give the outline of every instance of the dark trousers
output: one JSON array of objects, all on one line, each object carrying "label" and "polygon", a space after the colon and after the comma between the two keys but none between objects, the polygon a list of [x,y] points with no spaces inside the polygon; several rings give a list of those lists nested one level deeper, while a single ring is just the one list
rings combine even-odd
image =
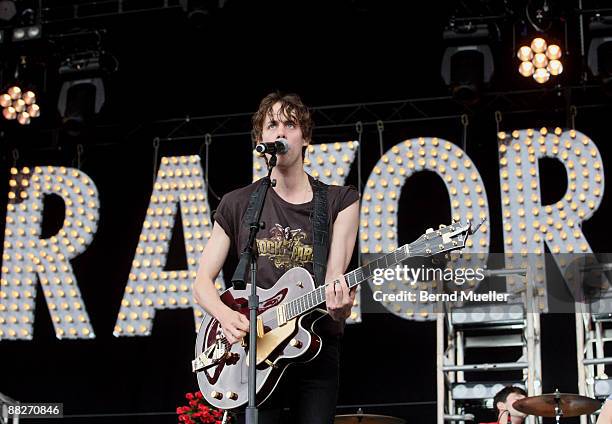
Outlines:
[{"label": "dark trousers", "polygon": [[[339,380],[340,339],[332,337],[323,338],[323,346],[318,356],[313,360],[304,364],[293,364],[288,367],[275,390],[268,400],[259,409],[258,424],[333,424],[337,400]],[[244,423],[244,414],[239,414],[238,424]]]}]

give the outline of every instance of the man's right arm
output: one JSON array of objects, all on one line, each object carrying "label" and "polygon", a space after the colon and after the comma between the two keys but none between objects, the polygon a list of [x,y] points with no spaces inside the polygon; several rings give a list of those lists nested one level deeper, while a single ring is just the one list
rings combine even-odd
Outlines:
[{"label": "man's right arm", "polygon": [[211,236],[206,245],[199,262],[199,266],[194,285],[194,299],[201,306],[211,315],[219,321],[227,338],[230,343],[234,343],[243,338],[248,330],[248,319],[240,313],[231,309],[222,302],[215,286],[214,281],[219,273],[227,257],[230,247],[230,239],[218,223],[214,223],[213,230]]}]

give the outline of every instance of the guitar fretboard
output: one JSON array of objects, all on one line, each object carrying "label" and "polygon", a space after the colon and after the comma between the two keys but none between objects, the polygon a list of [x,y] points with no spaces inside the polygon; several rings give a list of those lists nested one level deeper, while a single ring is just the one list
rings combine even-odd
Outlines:
[{"label": "guitar fretboard", "polygon": [[[371,262],[344,275],[345,279],[350,289],[355,286],[373,276],[375,270],[380,268],[385,269],[397,264],[411,256],[409,250],[409,245],[405,245],[388,254],[386,254]],[[319,305],[325,301],[325,287],[329,284],[334,284],[332,282],[325,285],[317,287],[312,291],[301,296],[285,304],[286,308],[287,320],[290,320]]]}]

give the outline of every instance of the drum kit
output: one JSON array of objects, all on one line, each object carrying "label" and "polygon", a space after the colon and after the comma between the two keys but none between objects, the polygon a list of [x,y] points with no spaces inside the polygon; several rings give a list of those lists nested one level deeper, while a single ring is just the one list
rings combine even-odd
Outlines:
[{"label": "drum kit", "polygon": [[[515,409],[528,415],[555,418],[556,423],[559,423],[561,418],[566,418],[592,414],[601,407],[601,402],[595,399],[575,394],[560,393],[557,389],[555,393],[529,397],[518,400],[512,405]],[[360,409],[357,414],[339,415],[335,417],[334,424],[406,424],[405,420],[399,418],[382,415],[364,414]]]}]

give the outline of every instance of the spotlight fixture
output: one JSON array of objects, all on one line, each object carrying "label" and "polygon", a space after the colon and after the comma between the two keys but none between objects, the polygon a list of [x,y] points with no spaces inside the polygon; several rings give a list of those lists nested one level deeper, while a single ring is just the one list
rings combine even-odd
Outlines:
[{"label": "spotlight fixture", "polygon": [[179,0],[179,4],[183,10],[187,13],[187,19],[192,27],[197,28],[204,28],[210,21],[212,16],[219,12],[224,7],[227,0]]},{"label": "spotlight fixture", "polygon": [[532,39],[530,46],[523,45],[518,49],[517,56],[521,62],[517,71],[524,77],[533,77],[536,82],[542,84],[548,81],[551,76],[557,76],[563,72],[563,67],[560,59],[562,55],[561,48],[555,44],[548,45],[546,41],[540,37]]},{"label": "spotlight fixture", "polygon": [[25,81],[31,81],[31,76],[28,71],[27,60],[25,56],[21,56],[20,60],[16,66],[13,78],[6,92],[0,94],[0,105],[3,117],[8,120],[15,120],[22,125],[27,125],[31,123],[31,119],[40,116],[40,108],[37,102],[37,98],[31,82],[25,83]]},{"label": "spotlight fixture", "polygon": [[31,25],[33,26],[13,28],[13,32],[12,37],[13,42],[17,42],[36,39],[40,38],[42,33],[41,26],[39,25]]},{"label": "spotlight fixture", "polygon": [[0,21],[8,22],[12,20],[16,16],[17,12],[17,8],[14,1],[6,0],[0,0]]},{"label": "spotlight fixture", "polygon": [[40,108],[36,101],[36,94],[31,90],[23,91],[18,85],[14,85],[7,89],[6,93],[0,94],[0,105],[2,108],[2,114],[5,119],[10,120],[15,120],[22,125],[27,125],[31,123],[31,119],[40,116]]},{"label": "spotlight fixture", "polygon": [[587,61],[589,69],[593,75],[598,78],[607,94],[612,96],[612,16],[600,17],[593,18],[589,25],[589,31],[591,36],[591,40],[589,45]]},{"label": "spotlight fixture", "polygon": [[442,60],[441,73],[445,82],[450,88],[454,98],[466,104],[472,104],[478,101],[483,85],[490,82],[494,70],[493,57],[489,44],[490,36],[487,24],[470,25],[454,26],[444,31],[443,37],[448,46],[445,51]]},{"label": "spotlight fixture", "polygon": [[60,75],[65,79],[60,90],[58,101],[58,110],[62,118],[62,123],[66,132],[72,136],[79,136],[93,117],[99,113],[105,101],[105,92],[102,77],[103,73],[100,51],[88,51],[75,54],[62,61],[59,70]]}]

